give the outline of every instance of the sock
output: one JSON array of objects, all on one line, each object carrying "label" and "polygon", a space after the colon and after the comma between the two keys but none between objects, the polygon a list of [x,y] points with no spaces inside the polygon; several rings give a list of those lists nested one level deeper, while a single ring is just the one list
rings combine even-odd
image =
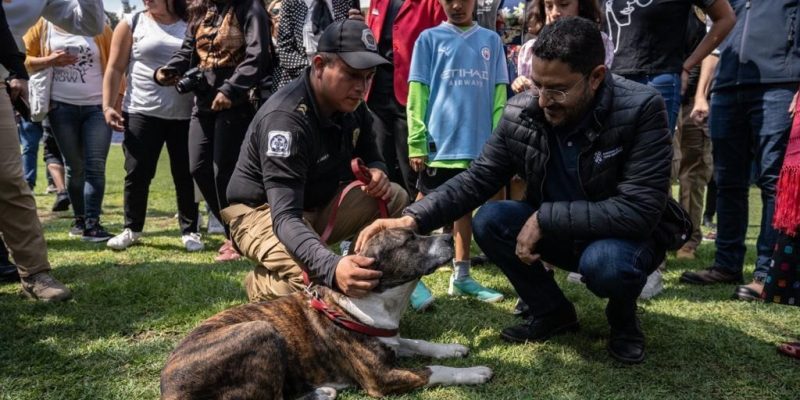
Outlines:
[{"label": "sock", "polygon": [[453,260],[453,266],[454,270],[455,280],[460,280],[470,276],[469,272],[471,264],[469,260],[457,261]]}]

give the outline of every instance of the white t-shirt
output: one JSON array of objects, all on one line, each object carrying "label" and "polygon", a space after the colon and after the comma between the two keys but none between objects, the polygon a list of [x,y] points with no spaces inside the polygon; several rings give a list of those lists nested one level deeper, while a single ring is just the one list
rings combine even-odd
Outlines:
[{"label": "white t-shirt", "polygon": [[71,65],[53,68],[53,74],[51,94],[51,99],[69,104],[85,106],[102,104],[102,84],[103,74],[98,47],[92,37],[72,35],[61,31],[57,28],[50,25],[48,37],[48,44],[50,52],[61,50],[70,52],[78,57],[77,61]]},{"label": "white t-shirt", "polygon": [[[145,13],[140,13],[134,33],[127,77],[127,89],[123,101],[123,111],[130,113],[134,113],[172,120],[190,120],[193,103],[193,97],[192,93],[184,94],[179,94],[173,86],[159,86],[153,79],[155,69],[166,64],[172,56],[181,46],[187,27],[187,23],[181,20],[169,25],[161,25]],[[133,27],[133,15],[123,16],[130,27]]]}]

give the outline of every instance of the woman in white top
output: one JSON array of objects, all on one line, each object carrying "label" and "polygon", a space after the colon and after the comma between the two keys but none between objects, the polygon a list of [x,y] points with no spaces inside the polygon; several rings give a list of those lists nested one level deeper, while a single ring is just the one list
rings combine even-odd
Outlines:
[{"label": "woman in white top", "polygon": [[[154,70],[167,62],[181,46],[187,27],[186,0],[145,0],[146,11],[124,17],[114,30],[108,66],[104,80],[104,119],[115,129],[124,131],[123,148],[125,156],[124,206],[125,230],[107,242],[108,247],[121,251],[138,241],[144,226],[150,184],[155,174],[162,148],[166,142],[177,200],[179,221],[184,248],[189,251],[203,250],[198,227],[198,206],[194,198],[194,184],[189,170],[188,135],[193,99],[192,94],[180,94],[172,87],[159,86],[153,79]],[[116,89],[125,74],[127,78],[127,86],[122,107],[122,116],[113,108]]]},{"label": "woman in white top", "polygon": [[64,158],[67,178],[67,188],[75,219],[69,236],[81,236],[84,241],[99,242],[108,240],[111,236],[100,224],[100,216],[105,189],[105,174],[106,162],[111,140],[111,130],[104,120],[101,106],[103,73],[107,61],[112,33],[110,27],[105,26],[103,33],[95,37],[81,36],[68,33],[51,23],[41,20],[23,37],[28,53],[27,65],[30,70],[53,68],[48,117],[56,140]]}]

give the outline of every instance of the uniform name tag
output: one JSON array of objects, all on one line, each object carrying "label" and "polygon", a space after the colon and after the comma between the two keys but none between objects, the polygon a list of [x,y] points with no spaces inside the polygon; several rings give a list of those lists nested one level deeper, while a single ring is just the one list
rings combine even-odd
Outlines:
[{"label": "uniform name tag", "polygon": [[292,137],[290,132],[286,131],[270,131],[268,134],[268,148],[266,154],[268,156],[277,157],[281,157],[285,158],[290,156],[291,144]]}]

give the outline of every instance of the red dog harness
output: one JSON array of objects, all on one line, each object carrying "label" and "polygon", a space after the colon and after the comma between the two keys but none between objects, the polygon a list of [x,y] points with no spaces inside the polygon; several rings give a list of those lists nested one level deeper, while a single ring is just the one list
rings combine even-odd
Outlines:
[{"label": "red dog harness", "polygon": [[[306,271],[303,269],[303,275],[304,283],[307,285],[306,292],[310,297],[310,306],[320,312],[336,324],[346,329],[371,336],[380,337],[391,337],[397,335],[399,329],[385,329],[373,327],[354,320],[346,315],[331,307],[321,298],[317,292],[312,290],[310,280]],[[356,179],[345,187],[341,192],[336,200],[330,215],[326,226],[321,236],[322,242],[327,242],[333,230],[337,213],[345,197],[352,189],[368,185],[371,181],[371,176],[368,168],[360,158],[354,158],[351,162],[351,169]],[[386,218],[388,215],[387,202],[382,199],[377,199],[381,217]]]}]

